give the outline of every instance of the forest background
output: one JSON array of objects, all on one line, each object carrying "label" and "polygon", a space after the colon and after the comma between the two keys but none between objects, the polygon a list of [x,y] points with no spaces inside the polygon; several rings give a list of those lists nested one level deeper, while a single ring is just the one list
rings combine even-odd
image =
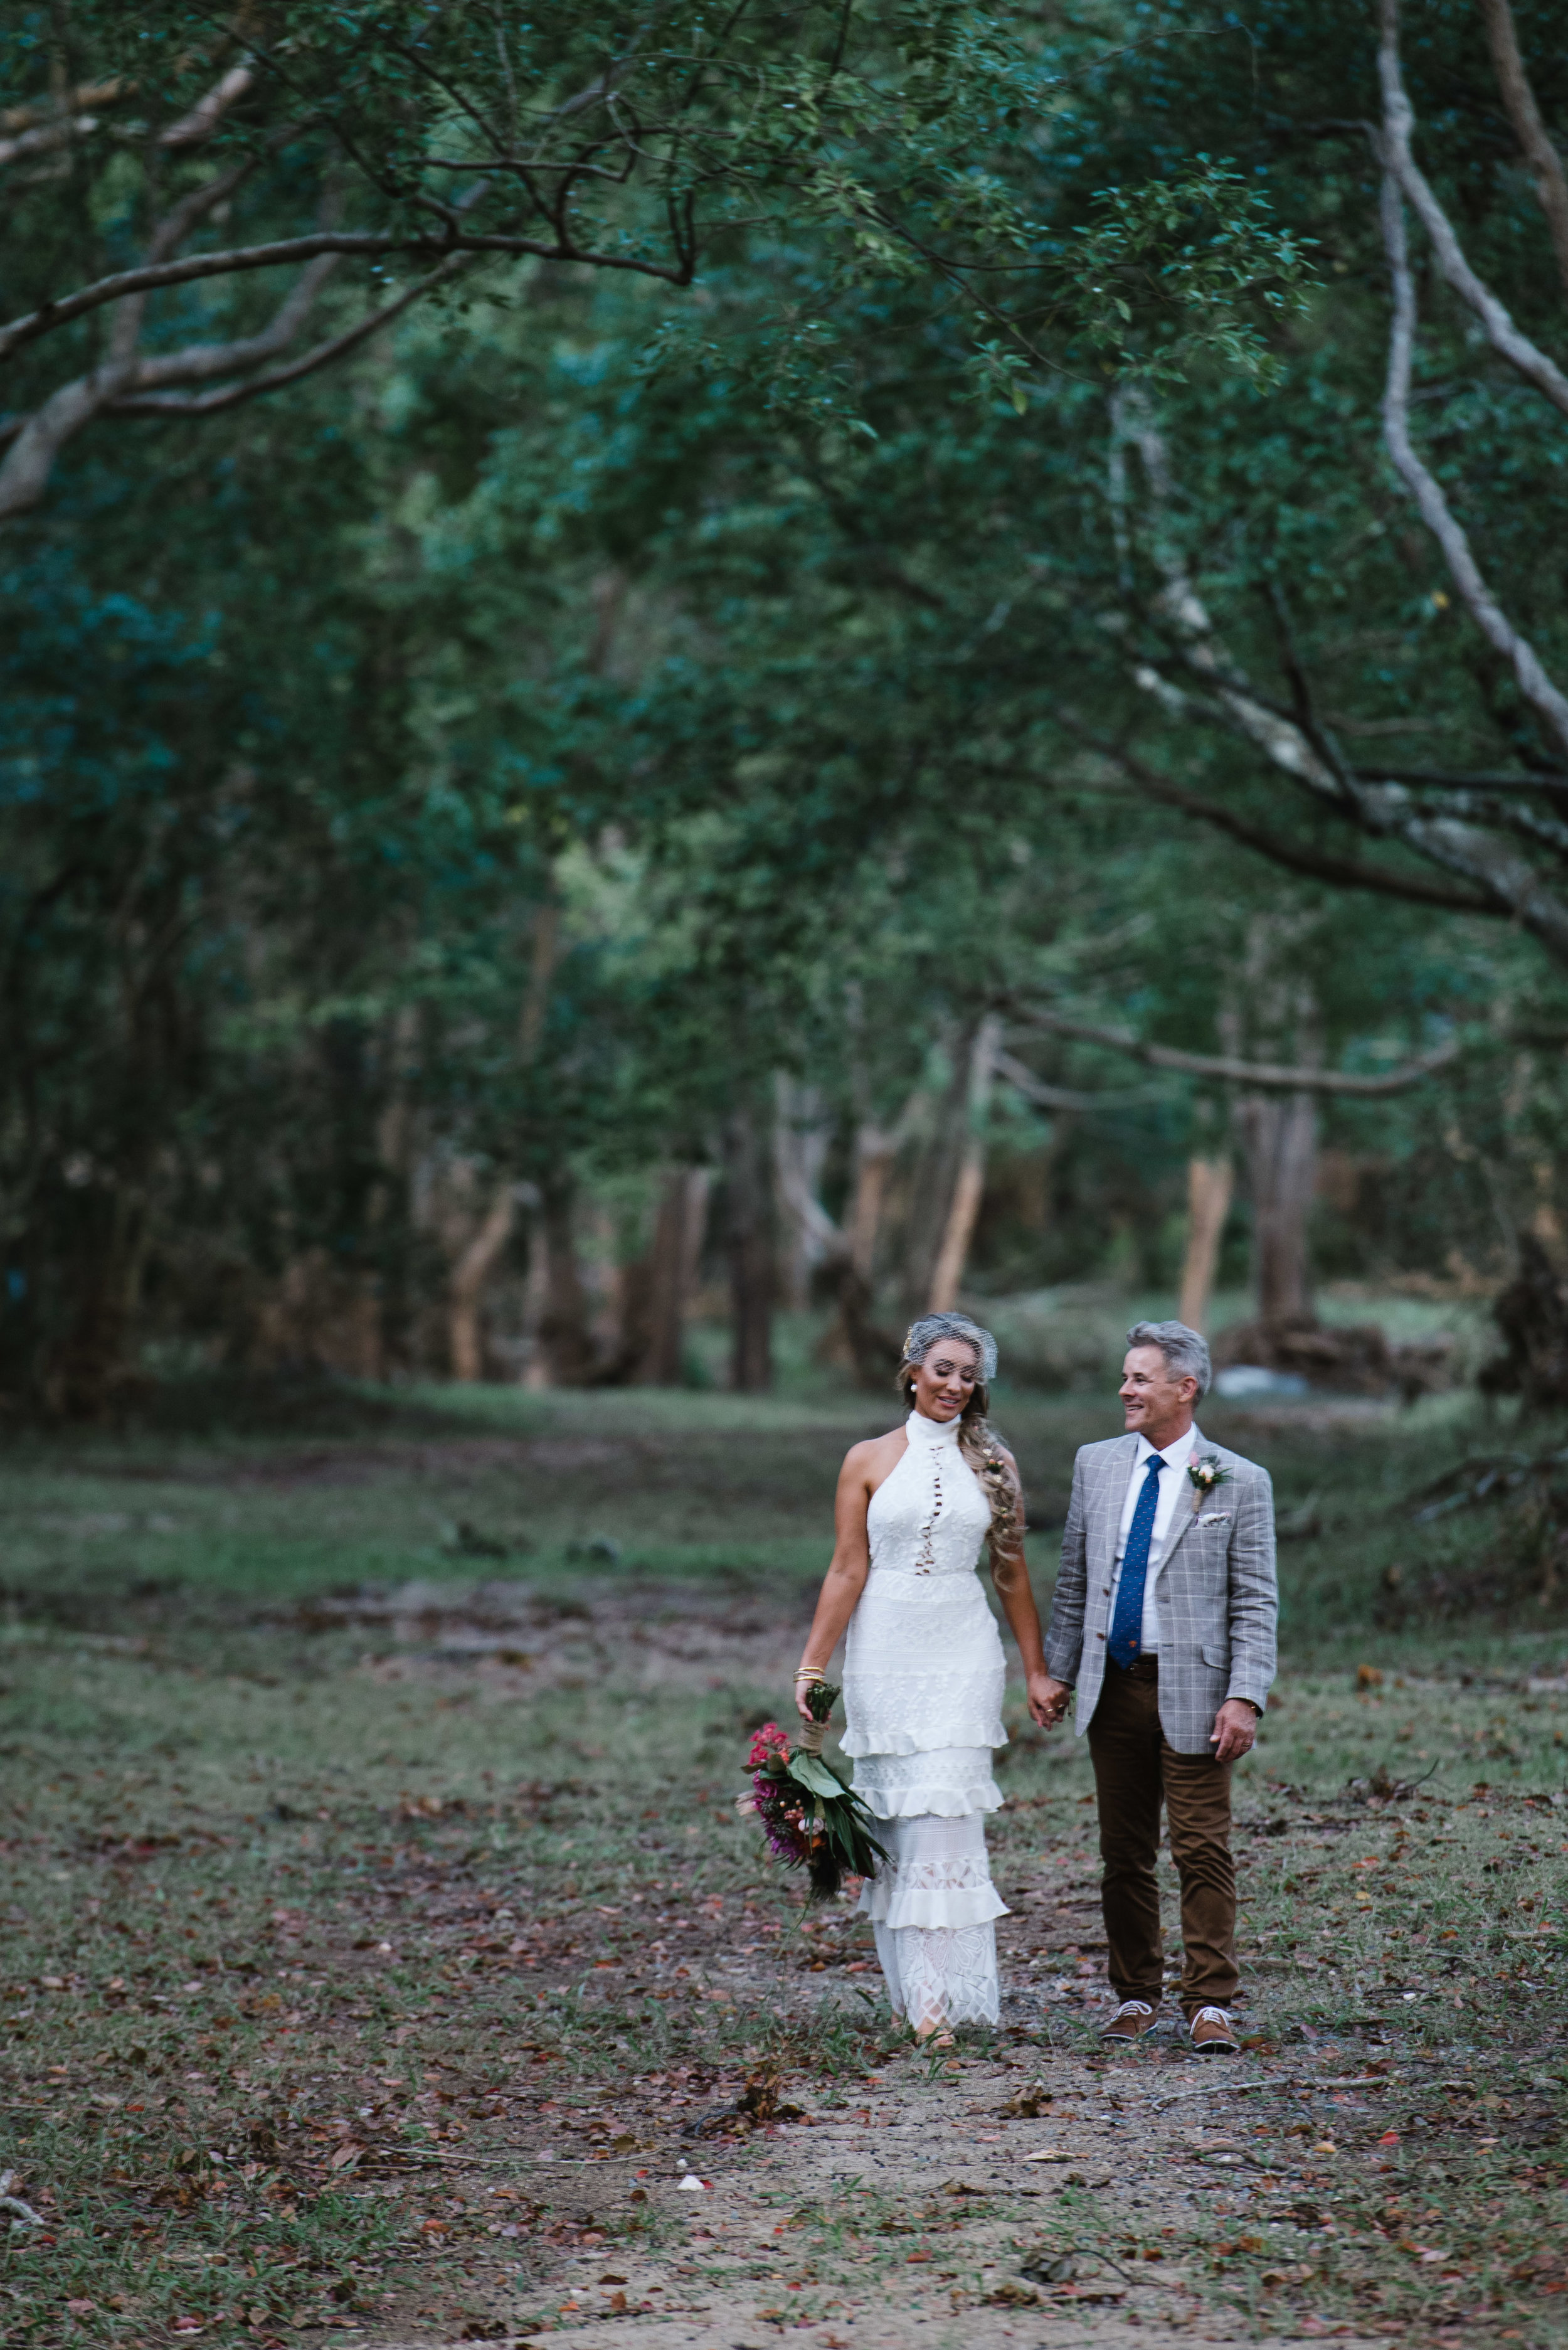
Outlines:
[{"label": "forest background", "polygon": [[1128,1297],[1222,1326],[1221,1355],[1334,1386],[1415,1393],[1475,1376],[1500,1289],[1511,1352],[1498,1378],[1551,1400],[1561,1380],[1568,736],[1562,307],[1568,279],[1568,72],[1544,5],[1191,8],[805,5],[757,19],[561,5],[533,26],[500,8],[10,9],[0,160],[7,179],[0,729],[0,1384],[13,1415],[114,1416],[220,1371],[576,1385],[885,1378],[904,1315],[961,1297],[998,1322],[1014,1381],[1062,1387],[1101,1377]]}]

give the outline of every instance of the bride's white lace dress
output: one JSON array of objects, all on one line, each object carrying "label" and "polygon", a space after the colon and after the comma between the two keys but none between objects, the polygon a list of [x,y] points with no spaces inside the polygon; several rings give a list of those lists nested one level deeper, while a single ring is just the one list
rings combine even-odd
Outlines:
[{"label": "bride's white lace dress", "polygon": [[992,1773],[992,1750],[1008,1742],[1001,1717],[1006,1669],[999,1633],[975,1568],[992,1519],[986,1495],[960,1450],[960,1421],[939,1423],[912,1411],[907,1423],[908,1449],[867,1508],[870,1571],[846,1635],[844,1752],[855,1759],[854,1787],[882,1823],[890,1859],[865,1887],[859,1907],[870,1916],[893,2009],[915,2025],[998,2021],[999,1990],[993,1920],[1007,1912],[991,1880],[983,1816],[1002,1803]]}]

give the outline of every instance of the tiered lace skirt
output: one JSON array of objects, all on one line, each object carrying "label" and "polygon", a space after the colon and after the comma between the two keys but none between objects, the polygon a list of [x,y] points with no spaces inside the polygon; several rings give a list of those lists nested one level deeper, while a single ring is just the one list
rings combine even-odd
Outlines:
[{"label": "tiered lace skirt", "polygon": [[871,1918],[892,2009],[916,2028],[999,2020],[999,1989],[993,1920],[1007,1912],[991,1879],[983,1819],[1003,1801],[992,1773],[992,1750],[1007,1740],[1000,1717],[1005,1670],[999,1638],[977,1576],[920,1576],[884,1571],[870,1577],[851,1629],[846,1662],[846,1752],[855,1757],[855,1788],[878,1820],[889,1859],[863,1889],[859,1908]]}]

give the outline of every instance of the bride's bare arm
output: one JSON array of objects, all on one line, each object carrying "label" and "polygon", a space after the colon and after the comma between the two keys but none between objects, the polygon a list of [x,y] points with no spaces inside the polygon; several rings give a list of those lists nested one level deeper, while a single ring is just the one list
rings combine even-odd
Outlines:
[{"label": "bride's bare arm", "polygon": [[[836,1490],[835,1549],[820,1591],[812,1626],[803,1652],[802,1667],[824,1673],[857,1604],[868,1573],[867,1509],[877,1482],[877,1454],[888,1439],[866,1440],[852,1447],[845,1458]],[[803,1719],[810,1720],[809,1710],[802,1700],[802,1682],[796,1681],[796,1703]]]},{"label": "bride's bare arm", "polygon": [[993,1584],[1019,1649],[1028,1690],[1030,1713],[1037,1723],[1045,1728],[1056,1718],[1044,1687],[1049,1679],[1044,1659],[1040,1622],[1023,1546],[1024,1504],[1015,1461],[1006,1448],[1000,1448],[1012,1477],[1015,1499],[1015,1533],[1004,1544],[993,1537],[990,1549]]}]

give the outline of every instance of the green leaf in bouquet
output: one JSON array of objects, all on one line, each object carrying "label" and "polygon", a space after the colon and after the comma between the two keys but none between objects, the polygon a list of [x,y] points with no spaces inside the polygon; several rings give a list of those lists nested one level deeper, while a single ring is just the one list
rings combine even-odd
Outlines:
[{"label": "green leaf in bouquet", "polygon": [[789,1773],[799,1785],[815,1794],[829,1798],[840,1798],[844,1792],[843,1784],[836,1775],[820,1759],[800,1751],[792,1755],[789,1764]]}]

